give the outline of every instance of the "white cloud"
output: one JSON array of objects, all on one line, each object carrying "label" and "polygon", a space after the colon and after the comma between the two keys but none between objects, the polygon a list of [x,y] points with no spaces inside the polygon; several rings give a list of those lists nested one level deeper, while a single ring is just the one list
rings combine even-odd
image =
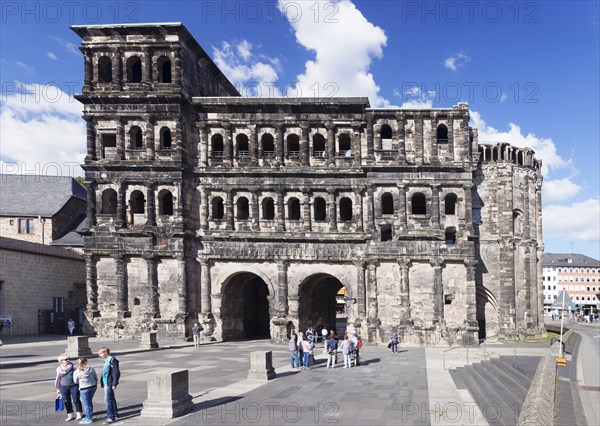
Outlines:
[{"label": "white cloud", "polygon": [[[297,83],[304,96],[310,96],[316,94],[313,88],[316,83],[319,88],[318,96],[368,96],[373,107],[389,106],[389,102],[379,94],[380,89],[369,70],[373,59],[383,57],[383,48],[387,42],[387,38],[383,30],[369,22],[359,10],[349,0],[300,2],[288,0],[279,0],[279,9],[289,21],[295,33],[296,41],[316,56],[305,63],[305,72],[297,76]],[[317,15],[316,10],[322,12]]]},{"label": "white cloud", "polygon": [[579,240],[596,241],[600,240],[600,199],[596,198],[574,203],[570,205],[552,205],[546,206],[543,210],[543,228],[545,237],[553,237],[572,240]]},{"label": "white cloud", "polygon": [[82,171],[77,165],[83,162],[86,138],[85,125],[81,118],[82,112],[82,105],[59,88],[36,84],[28,84],[16,83],[20,90],[3,95],[0,113],[0,138],[2,142],[2,171],[8,173],[73,174],[82,176]]},{"label": "white cloud", "polygon": [[78,46],[74,43],[59,37],[49,35],[49,39],[50,38],[62,46],[68,51],[73,54],[78,55],[82,53],[78,50]]},{"label": "white cloud", "polygon": [[50,58],[52,60],[56,60],[58,59],[56,55],[52,52],[49,52],[48,50],[47,54],[48,58]]},{"label": "white cloud", "polygon": [[472,59],[467,55],[461,52],[456,54],[445,59],[443,63],[444,67],[453,71],[457,71],[460,68],[464,66]]},{"label": "white cloud", "polygon": [[213,58],[216,64],[238,89],[243,96],[257,96],[261,97],[280,96],[280,93],[276,85],[278,78],[276,68],[279,63],[277,59],[273,59],[265,58],[255,59],[252,53],[252,44],[246,40],[243,40],[234,46],[227,42],[223,42],[220,48],[213,46]]},{"label": "white cloud", "polygon": [[29,74],[35,73],[34,72],[36,67],[28,65],[22,62],[17,61],[16,64],[17,65],[22,68]]},{"label": "white cloud", "polygon": [[575,196],[581,190],[581,186],[573,182],[571,177],[566,177],[566,178],[551,180],[545,180],[542,187],[544,201],[548,202],[561,201],[565,201]]},{"label": "white cloud", "polygon": [[400,108],[405,109],[423,109],[432,108],[434,99],[435,99],[436,92],[431,90],[423,92],[418,86],[412,86],[407,88],[405,93],[402,95],[401,91],[395,90],[393,92],[395,96],[401,96],[404,101],[400,107]]}]

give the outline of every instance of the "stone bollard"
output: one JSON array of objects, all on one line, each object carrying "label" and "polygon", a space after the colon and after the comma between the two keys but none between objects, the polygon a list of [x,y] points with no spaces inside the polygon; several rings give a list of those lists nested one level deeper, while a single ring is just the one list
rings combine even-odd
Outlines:
[{"label": "stone bollard", "polygon": [[89,346],[88,340],[88,336],[68,336],[67,342],[68,346],[64,353],[72,358],[76,358],[86,356],[92,356],[92,352]]},{"label": "stone bollard", "polygon": [[145,349],[154,349],[159,348],[159,346],[157,340],[157,333],[155,332],[143,332],[141,336],[140,347],[140,348]]},{"label": "stone bollard", "polygon": [[255,351],[250,354],[251,365],[248,374],[248,379],[257,379],[266,381],[274,379],[276,377],[276,373],[272,365],[272,352],[270,351],[266,352],[262,351]]},{"label": "stone bollard", "polygon": [[141,417],[146,418],[169,419],[184,415],[192,411],[194,405],[188,391],[189,379],[188,370],[162,369],[148,374],[147,387],[148,398],[143,402],[143,408],[141,412]]}]

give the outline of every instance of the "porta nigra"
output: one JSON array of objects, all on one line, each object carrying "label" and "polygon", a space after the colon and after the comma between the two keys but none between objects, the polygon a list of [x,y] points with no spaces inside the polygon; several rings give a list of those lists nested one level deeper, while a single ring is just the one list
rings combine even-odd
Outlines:
[{"label": "porta nigra", "polygon": [[89,326],[102,336],[117,328],[124,334],[155,330],[162,335],[189,335],[193,322],[201,322],[205,340],[265,338],[284,342],[291,330],[304,330],[311,324],[357,330],[366,342],[385,342],[395,330],[403,343],[429,345],[487,337],[543,334],[541,195],[541,164],[531,150],[503,144],[479,144],[477,130],[469,127],[468,104],[440,109],[371,108],[367,98],[244,98],[181,23],[155,24],[74,26],[85,58],[83,92],[77,98],[83,105],[87,131],[87,155],[83,166],[89,187],[85,246]]}]

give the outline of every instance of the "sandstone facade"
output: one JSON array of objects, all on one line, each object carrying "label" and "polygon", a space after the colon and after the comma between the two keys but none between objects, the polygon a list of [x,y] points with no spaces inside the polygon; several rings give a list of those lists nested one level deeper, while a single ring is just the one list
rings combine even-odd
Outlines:
[{"label": "sandstone facade", "polygon": [[83,94],[79,96],[87,125],[87,155],[83,166],[88,182],[88,224],[85,240],[89,320],[101,334],[116,326],[133,331],[156,330],[161,334],[188,333],[195,320],[204,324],[203,338],[222,340],[250,337],[267,337],[283,342],[291,330],[319,324],[334,327],[337,291],[344,286],[348,330],[358,330],[366,341],[383,342],[396,330],[404,343],[431,344],[511,333],[516,329],[528,333],[543,333],[541,278],[541,165],[530,150],[503,145],[479,145],[476,130],[469,127],[469,111],[466,103],[447,109],[412,110],[370,108],[367,98],[271,99],[242,97],[181,24],[73,26],[81,38],[85,62]]}]

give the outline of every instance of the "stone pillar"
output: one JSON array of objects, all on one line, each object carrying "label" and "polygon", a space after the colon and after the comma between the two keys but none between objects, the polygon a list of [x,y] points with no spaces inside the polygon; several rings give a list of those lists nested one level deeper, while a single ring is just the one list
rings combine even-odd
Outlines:
[{"label": "stone pillar", "polygon": [[288,277],[287,273],[289,262],[282,260],[277,261],[278,271],[278,288],[279,298],[280,316],[285,317],[288,313]]},{"label": "stone pillar", "polygon": [[276,198],[277,206],[276,218],[277,220],[276,231],[280,232],[285,231],[285,215],[284,196],[282,190],[278,190],[277,195],[277,200]]},{"label": "stone pillar", "polygon": [[283,125],[280,124],[276,126],[276,147],[275,145],[276,152],[275,154],[277,159],[275,164],[278,166],[284,164],[284,130]]},{"label": "stone pillar", "polygon": [[473,230],[472,207],[472,190],[475,184],[469,183],[463,186],[464,191],[465,225],[465,231],[470,234],[471,234]]},{"label": "stone pillar", "polygon": [[128,288],[127,277],[126,260],[124,255],[120,253],[115,253],[114,255],[116,267],[116,311],[117,315],[125,316],[125,314],[128,310]]},{"label": "stone pillar", "polygon": [[187,315],[188,287],[187,289],[187,268],[186,270],[187,263],[185,258],[182,254],[177,256],[178,277],[177,282],[178,296],[178,313],[175,318],[185,319]]},{"label": "stone pillar", "polygon": [[142,79],[146,90],[152,90],[152,54],[148,48],[143,48],[142,50],[143,56],[142,61],[143,65],[142,72]]},{"label": "stone pillar", "polygon": [[97,151],[96,146],[96,138],[95,125],[96,121],[93,117],[84,116],[84,120],[86,121],[86,142],[87,154],[84,161],[94,161],[98,159],[97,154],[101,151]]},{"label": "stone pillar", "polygon": [[[152,161],[155,159],[155,151],[157,148],[155,145],[155,135],[154,131],[155,119],[150,116],[146,117],[146,133],[145,137],[146,141],[146,159]],[[156,142],[158,143],[158,149],[160,149],[160,135]]]},{"label": "stone pillar", "polygon": [[363,197],[362,190],[358,188],[353,189],[355,196],[355,205],[354,212],[356,224],[356,232],[364,232],[364,228],[363,205]]},{"label": "stone pillar", "polygon": [[81,357],[89,357],[93,355],[89,345],[87,336],[68,336],[67,341],[68,346],[64,353],[68,356],[75,359]]},{"label": "stone pillar", "polygon": [[399,302],[401,310],[401,324],[406,327],[411,325],[412,321],[410,297],[409,272],[409,269],[411,265],[410,259],[406,258],[399,258],[398,262],[400,269],[399,298]]},{"label": "stone pillar", "polygon": [[401,164],[406,162],[406,154],[405,129],[404,116],[401,114],[397,114],[396,117],[398,128],[397,134],[398,146],[398,160]]},{"label": "stone pillar", "polygon": [[326,123],[327,135],[327,141],[328,161],[328,165],[335,165],[335,126],[332,122]]},{"label": "stone pillar", "polygon": [[234,230],[234,216],[233,197],[233,193],[232,195],[233,190],[228,190],[226,194],[226,229],[229,230]]},{"label": "stone pillar", "polygon": [[147,385],[147,398],[143,403],[143,407],[141,413],[141,418],[164,419],[170,419],[182,416],[192,411],[194,407],[191,396],[189,394],[189,377],[188,370],[166,369],[161,369],[148,374]]},{"label": "stone pillar", "polygon": [[174,71],[174,77],[173,82],[178,88],[181,87],[182,83],[182,71],[181,48],[177,47],[178,48],[174,48],[173,52],[174,58]]},{"label": "stone pillar", "polygon": [[362,123],[358,122],[354,122],[352,125],[353,131],[353,140],[352,144],[353,160],[353,166],[358,168],[361,164],[362,159],[361,156],[361,135]]},{"label": "stone pillar", "polygon": [[221,124],[225,131],[224,142],[223,163],[230,166],[232,165],[233,140],[232,139],[232,127],[230,121],[225,121]]},{"label": "stone pillar", "polygon": [[98,314],[98,297],[97,274],[97,256],[90,253],[85,253],[86,267],[86,292],[87,298],[86,315],[90,320]]},{"label": "stone pillar", "polygon": [[382,149],[382,145],[381,132],[380,125],[375,125],[378,127],[378,130],[373,129],[374,145],[374,149],[377,151]]},{"label": "stone pillar", "polygon": [[93,73],[93,54],[91,49],[84,49],[80,48],[80,50],[83,54],[84,58],[84,80],[82,90],[85,94],[85,92],[93,90],[93,80],[94,82]]},{"label": "stone pillar", "polygon": [[415,150],[416,164],[421,165],[424,161],[424,148],[423,125],[423,118],[420,112],[414,114],[414,126],[415,128],[413,137]]},{"label": "stone pillar", "polygon": [[302,215],[303,219],[303,230],[309,232],[312,230],[312,226],[311,215],[309,190],[305,188],[302,190],[303,194],[303,206],[302,204],[303,211]]},{"label": "stone pillar", "polygon": [[95,135],[95,145],[96,159],[102,159],[106,158],[105,152],[103,148],[103,144],[102,135],[100,132],[96,132]]},{"label": "stone pillar", "polygon": [[301,124],[301,134],[300,147],[302,159],[302,166],[309,166],[310,155],[309,150],[309,130],[307,124]]},{"label": "stone pillar", "polygon": [[126,159],[126,136],[124,132],[124,125],[122,119],[118,119],[116,124],[116,145],[117,159],[122,160]]},{"label": "stone pillar", "polygon": [[126,191],[125,184],[121,182],[117,182],[118,186],[117,191],[117,215],[116,219],[115,224],[117,228],[125,227],[127,226],[126,215],[126,209],[127,205],[126,198]]},{"label": "stone pillar", "polygon": [[111,60],[112,72],[112,78],[111,89],[114,91],[118,91],[122,90],[123,81],[122,64],[122,59],[121,52],[120,48],[111,48],[112,56]]},{"label": "stone pillar", "polygon": [[400,223],[401,234],[406,230],[408,226],[407,217],[407,201],[406,196],[408,188],[402,184],[397,185],[399,192],[398,215],[398,219]]},{"label": "stone pillar", "polygon": [[329,232],[337,232],[337,225],[336,200],[335,189],[329,188],[327,189],[328,195],[328,201],[329,219],[330,225]]},{"label": "stone pillar", "polygon": [[367,188],[367,224],[366,229],[368,233],[372,234],[374,231],[374,201],[373,186],[369,185]]},{"label": "stone pillar", "polygon": [[447,126],[448,130],[448,141],[447,145],[448,149],[448,153],[449,161],[454,161],[454,119],[451,115],[448,120]]},{"label": "stone pillar", "polygon": [[178,120],[175,125],[174,140],[175,144],[171,143],[174,150],[173,159],[175,161],[181,161],[183,157],[183,136],[182,125]]},{"label": "stone pillar", "polygon": [[438,121],[435,116],[428,120],[431,128],[430,140],[425,141],[425,144],[430,147],[431,153],[430,162],[435,164],[439,163],[439,145],[437,141],[437,131]]},{"label": "stone pillar", "polygon": [[267,381],[274,379],[276,377],[276,373],[273,367],[272,360],[272,352],[270,351],[267,352],[261,351],[250,352],[250,358],[251,362],[250,369],[248,373],[248,379],[255,379]]},{"label": "stone pillar", "polygon": [[209,260],[204,258],[200,258],[201,272],[201,313],[207,315],[212,313],[211,298],[211,288],[210,273]]},{"label": "stone pillar", "polygon": [[90,184],[86,191],[87,205],[87,221],[86,226],[91,230],[96,224],[96,189],[97,185],[94,183],[90,183]]},{"label": "stone pillar", "polygon": [[476,329],[478,330],[476,298],[476,267],[478,263],[476,259],[465,259],[464,263],[466,270],[466,279],[467,283],[466,294],[466,311],[465,326]]},{"label": "stone pillar", "polygon": [[249,141],[250,157],[250,166],[255,167],[258,165],[258,150],[257,135],[256,133],[257,129],[257,125],[249,125],[248,127],[250,131]]},{"label": "stone pillar", "polygon": [[141,335],[140,344],[140,348],[143,349],[155,349],[159,348],[159,346],[157,340],[157,333],[155,332],[142,332]]},{"label": "stone pillar", "polygon": [[156,221],[156,207],[155,192],[155,188],[153,184],[149,184],[146,193],[147,204],[146,202],[147,219],[145,227],[150,228],[156,226],[157,222]]},{"label": "stone pillar", "polygon": [[177,193],[173,200],[174,206],[174,212],[176,216],[175,223],[180,226],[183,226],[184,220],[184,184],[183,180],[182,182],[175,182],[176,188]]},{"label": "stone pillar", "polygon": [[431,209],[432,209],[431,215],[434,228],[437,227],[439,230],[441,225],[440,218],[440,195],[439,197],[440,186],[439,184],[431,185],[432,191],[432,205]]},{"label": "stone pillar", "polygon": [[200,162],[200,166],[206,167],[208,164],[208,150],[209,142],[208,137],[207,128],[205,123],[198,123],[199,129],[199,135],[200,145],[199,150]]},{"label": "stone pillar", "polygon": [[252,231],[260,231],[260,213],[259,202],[258,189],[252,189],[251,199],[252,207],[251,211]]},{"label": "stone pillar", "polygon": [[441,324],[444,318],[444,296],[442,274],[442,270],[445,264],[443,258],[435,258],[430,260],[430,263],[434,270],[434,277],[432,297],[433,309],[433,319],[432,317],[433,324]]},{"label": "stone pillar", "polygon": [[208,228],[209,206],[208,199],[208,190],[204,187],[200,187],[200,228],[203,230],[207,230]]},{"label": "stone pillar", "polygon": [[[353,262],[356,269],[357,277],[357,289],[356,293],[357,305],[357,317],[363,318],[367,316],[366,301],[366,296],[367,292],[365,287],[369,287],[369,294],[372,284],[371,280],[374,279],[374,275],[371,275],[371,264],[369,264],[368,268],[368,275],[366,284],[365,282],[365,262],[362,260]],[[371,312],[369,312],[369,319],[371,316]]]},{"label": "stone pillar", "polygon": [[373,162],[374,160],[374,142],[373,127],[372,118],[370,115],[367,119],[366,131],[367,137],[367,162]]},{"label": "stone pillar", "polygon": [[152,254],[147,254],[143,257],[146,261],[147,266],[148,286],[148,310],[151,318],[159,318],[160,316],[159,292],[158,279],[157,262],[158,264],[157,258]]}]

